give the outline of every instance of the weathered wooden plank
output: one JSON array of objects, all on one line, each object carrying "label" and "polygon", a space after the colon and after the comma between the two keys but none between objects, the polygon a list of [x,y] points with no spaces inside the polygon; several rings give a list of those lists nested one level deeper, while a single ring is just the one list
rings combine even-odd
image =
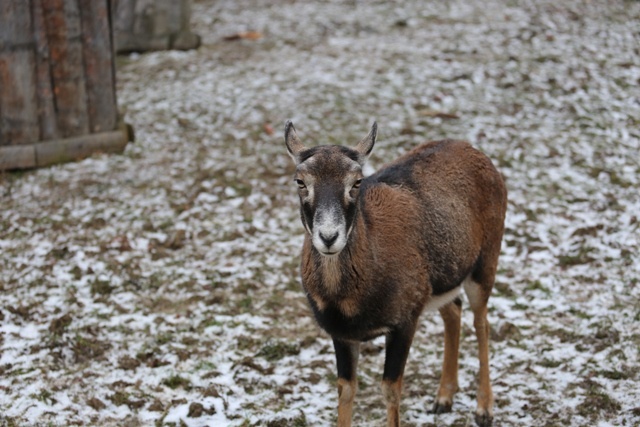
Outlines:
[{"label": "weathered wooden plank", "polygon": [[123,52],[157,50],[174,48],[179,49],[190,49],[197,48],[200,44],[200,38],[189,31],[191,8],[191,0],[112,0],[114,7],[115,45],[117,52]]},{"label": "weathered wooden plank", "polygon": [[135,18],[133,28],[134,34],[145,36],[168,36],[169,32],[167,9],[167,0],[135,0],[135,10],[134,8]]},{"label": "weathered wooden plank", "polygon": [[135,16],[134,17],[135,0],[111,0],[111,5],[114,24],[114,30],[116,34],[120,32],[131,32]]},{"label": "weathered wooden plank", "polygon": [[34,87],[34,61],[31,17],[29,3],[19,0],[5,0],[0,3],[0,145],[8,145],[23,144],[37,139],[39,133],[37,119],[37,105]]},{"label": "weathered wooden plank", "polygon": [[23,169],[36,167],[35,149],[35,145],[31,144],[28,145],[0,146],[0,170],[15,169]]},{"label": "weathered wooden plank", "polygon": [[40,167],[63,162],[79,160],[98,153],[121,153],[124,149],[129,139],[127,131],[123,126],[114,131],[89,134],[60,140],[43,142],[35,145],[36,155],[36,165]]},{"label": "weathered wooden plank", "polygon": [[188,28],[188,22],[187,26],[183,26],[183,18],[182,20],[183,7],[186,2],[184,1],[165,1],[165,6],[167,10],[168,31],[172,34],[176,34],[182,31],[183,28]]},{"label": "weathered wooden plank", "polygon": [[131,33],[145,35],[153,35],[153,15],[156,11],[151,0],[131,0],[134,4],[134,20]]},{"label": "weathered wooden plank", "polygon": [[115,74],[111,29],[110,0],[0,0],[0,170],[37,167],[86,157],[97,152],[122,152],[132,135],[130,129],[123,125],[117,125],[117,108],[115,94]]},{"label": "weathered wooden plank", "polygon": [[170,34],[169,17],[169,0],[155,0],[157,1],[145,0],[153,4],[156,12],[152,14],[153,18],[153,34],[157,36],[167,36]]},{"label": "weathered wooden plank", "polygon": [[134,50],[157,50],[168,49],[170,46],[170,39],[168,29],[168,25],[166,8],[163,0],[136,0],[134,12],[135,13],[131,40]]},{"label": "weathered wooden plank", "polygon": [[29,2],[24,0],[2,0],[0,3],[0,51],[13,50],[21,50],[28,46],[32,46],[33,40],[31,30],[31,23]]},{"label": "weathered wooden plank", "polygon": [[34,61],[34,53],[30,50],[0,52],[0,145],[12,145],[28,143],[38,140],[39,136],[39,130],[37,116],[37,103],[35,90]]},{"label": "weathered wooden plank", "polygon": [[88,99],[89,128],[91,132],[101,132],[113,130],[117,121],[117,110],[115,90],[115,71],[113,65],[113,50],[111,39],[109,9],[107,0],[79,0],[81,15],[83,56],[84,60],[86,86]]},{"label": "weathered wooden plank", "polygon": [[51,72],[56,105],[58,114],[57,121],[60,134],[65,137],[89,133],[89,124],[87,108],[87,97],[85,84],[82,51],[80,19],[77,0],[44,0],[42,4],[45,25],[51,59]]},{"label": "weathered wooden plank", "polygon": [[134,19],[134,14],[135,0],[112,0],[111,6],[112,10],[114,34],[114,43],[117,50],[121,49],[124,51],[128,51],[132,41],[130,41]]},{"label": "weathered wooden plank", "polygon": [[172,37],[171,42],[171,48],[179,50],[188,50],[197,48],[201,45],[201,40],[200,36],[194,33],[185,30]]},{"label": "weathered wooden plank", "polygon": [[172,37],[171,48],[176,49],[186,50],[198,48],[201,44],[201,40],[200,36],[190,31],[191,5],[191,0],[182,0],[180,3],[180,30]]},{"label": "weathered wooden plank", "polygon": [[99,153],[119,153],[123,152],[128,142],[132,139],[131,131],[126,124],[120,124],[115,131],[88,134],[70,138],[48,141],[25,145],[0,147],[0,170],[22,169],[47,166],[53,164],[78,160]]},{"label": "weathered wooden plank", "polygon": [[46,32],[42,7],[42,2],[47,0],[31,0],[31,6],[33,21],[33,33],[36,45],[35,54],[36,76],[36,90],[38,105],[38,115],[40,127],[40,135],[39,140],[46,140],[55,139],[59,137],[52,84],[50,71],[51,67],[50,60],[49,47]]},{"label": "weathered wooden plank", "polygon": [[181,6],[181,14],[180,27],[182,31],[190,31],[191,22],[190,22],[192,10],[191,5],[191,0],[184,0],[180,2]]},{"label": "weathered wooden plank", "polygon": [[163,10],[162,0],[121,0],[117,0],[114,13],[115,25],[115,44],[118,52],[125,52],[168,49],[170,45],[170,35],[167,30],[166,14]]},{"label": "weathered wooden plank", "polygon": [[[80,37],[82,32],[82,28],[80,18],[80,10],[78,0],[63,0],[65,17],[66,17],[67,27],[67,34],[68,38],[73,39]],[[52,1],[50,0],[45,0],[45,2]]]}]

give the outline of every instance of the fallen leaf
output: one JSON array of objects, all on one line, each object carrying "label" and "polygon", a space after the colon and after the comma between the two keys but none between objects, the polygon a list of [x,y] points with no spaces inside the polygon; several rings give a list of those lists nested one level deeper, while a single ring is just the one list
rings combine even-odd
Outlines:
[{"label": "fallen leaf", "polygon": [[444,112],[442,111],[426,109],[418,112],[419,115],[429,117],[435,117],[445,119],[458,119],[460,118],[457,114]]},{"label": "fallen leaf", "polygon": [[257,40],[262,38],[263,37],[262,33],[254,31],[249,31],[247,32],[240,32],[232,35],[226,36],[225,35],[224,40],[228,41],[232,41],[244,39],[249,40]]}]

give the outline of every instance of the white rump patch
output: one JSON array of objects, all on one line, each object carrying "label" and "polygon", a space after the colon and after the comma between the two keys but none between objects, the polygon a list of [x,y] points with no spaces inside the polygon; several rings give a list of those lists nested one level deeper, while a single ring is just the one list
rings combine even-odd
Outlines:
[{"label": "white rump patch", "polygon": [[483,303],[483,298],[480,285],[474,281],[473,281],[469,275],[463,282],[464,289],[472,309]]},{"label": "white rump patch", "polygon": [[461,292],[462,286],[459,286],[443,294],[436,296],[432,296],[426,305],[424,310],[430,311],[434,311],[453,301],[457,297],[459,296]]}]

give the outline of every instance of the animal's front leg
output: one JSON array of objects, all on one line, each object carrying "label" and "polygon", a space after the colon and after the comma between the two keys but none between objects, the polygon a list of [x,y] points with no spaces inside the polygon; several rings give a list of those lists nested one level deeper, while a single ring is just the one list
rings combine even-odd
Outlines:
[{"label": "animal's front leg", "polygon": [[384,371],[382,385],[383,394],[386,402],[387,410],[387,427],[399,427],[400,423],[399,418],[399,410],[401,398],[402,382],[405,364],[408,356],[414,333],[416,327],[412,326],[392,331],[387,335],[386,342],[386,350]]},{"label": "animal's front leg", "polygon": [[338,376],[338,393],[339,397],[338,412],[338,427],[350,427],[351,425],[354,398],[357,390],[357,367],[359,352],[359,342],[348,342],[335,339],[333,340],[336,357]]}]

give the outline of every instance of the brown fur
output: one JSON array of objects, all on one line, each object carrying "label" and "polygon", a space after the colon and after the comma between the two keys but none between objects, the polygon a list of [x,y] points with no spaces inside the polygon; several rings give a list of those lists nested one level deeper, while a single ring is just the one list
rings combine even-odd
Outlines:
[{"label": "brown fur", "polygon": [[[312,270],[313,260],[312,246],[308,234],[303,249],[303,257],[305,267],[302,271],[306,290],[315,299],[322,300],[329,299],[341,306],[358,306],[361,299],[368,292],[367,285],[380,269],[401,270],[403,278],[398,280],[399,284],[414,285],[421,284],[420,288],[408,293],[400,292],[407,300],[388,302],[398,307],[391,309],[399,314],[410,305],[414,310],[420,310],[429,296],[428,277],[427,268],[419,251],[410,242],[418,237],[415,232],[406,232],[412,228],[417,229],[419,225],[419,218],[414,215],[417,208],[414,198],[406,191],[400,191],[387,186],[383,186],[367,193],[367,204],[372,215],[368,227],[361,215],[357,220],[352,233],[353,238],[361,239],[361,244],[357,247],[349,247],[349,270],[340,269],[338,263],[342,260],[334,259],[321,259],[321,270]],[[354,315],[359,309],[347,309]],[[402,257],[398,257],[398,253],[402,253]]]},{"label": "brown fur", "polygon": [[382,380],[382,389],[387,409],[387,427],[399,427],[400,423],[399,418],[399,407],[401,399],[402,379],[400,379],[393,381]]},{"label": "brown fur", "polygon": [[350,381],[340,378],[338,380],[338,399],[339,403],[338,410],[339,413],[338,418],[338,426],[347,425],[351,423],[353,409],[353,405],[357,388],[357,381],[354,379]]},{"label": "brown fur", "polygon": [[458,389],[458,356],[461,321],[461,309],[459,305],[451,303],[446,305],[439,310],[444,322],[445,328],[445,342],[443,360],[442,374],[435,404],[434,412],[447,412],[451,410],[454,395]]},{"label": "brown fur", "polygon": [[[442,376],[434,410],[438,412],[449,411],[457,387],[458,345],[460,330],[460,306],[441,298],[455,298],[455,291],[464,285],[473,312],[479,351],[480,368],[476,422],[483,427],[490,426],[493,414],[493,398],[489,378],[487,303],[495,278],[506,209],[506,192],[503,180],[488,158],[464,141],[435,141],[417,147],[364,180],[356,202],[356,212],[346,245],[337,256],[322,256],[307,233],[302,253],[302,282],[318,322],[333,336],[334,343],[363,341],[381,334],[387,335],[387,351],[383,387],[388,413],[388,426],[398,426],[401,388],[404,365],[420,314],[428,303],[440,304],[440,312],[445,324],[445,357]],[[375,124],[368,143],[366,138],[357,145],[355,153],[334,146],[318,147],[311,153],[295,138],[288,148],[299,164],[313,155],[313,161],[299,173],[310,175],[314,182],[334,182],[334,189],[340,186],[341,173],[357,174],[358,170],[340,171],[356,159],[362,164],[373,146],[376,130]],[[339,379],[340,399],[338,425],[344,427],[351,425],[351,410],[355,393],[355,361],[350,368],[345,351],[338,359],[338,367],[348,378]],[[286,135],[293,129],[287,125]]]}]

